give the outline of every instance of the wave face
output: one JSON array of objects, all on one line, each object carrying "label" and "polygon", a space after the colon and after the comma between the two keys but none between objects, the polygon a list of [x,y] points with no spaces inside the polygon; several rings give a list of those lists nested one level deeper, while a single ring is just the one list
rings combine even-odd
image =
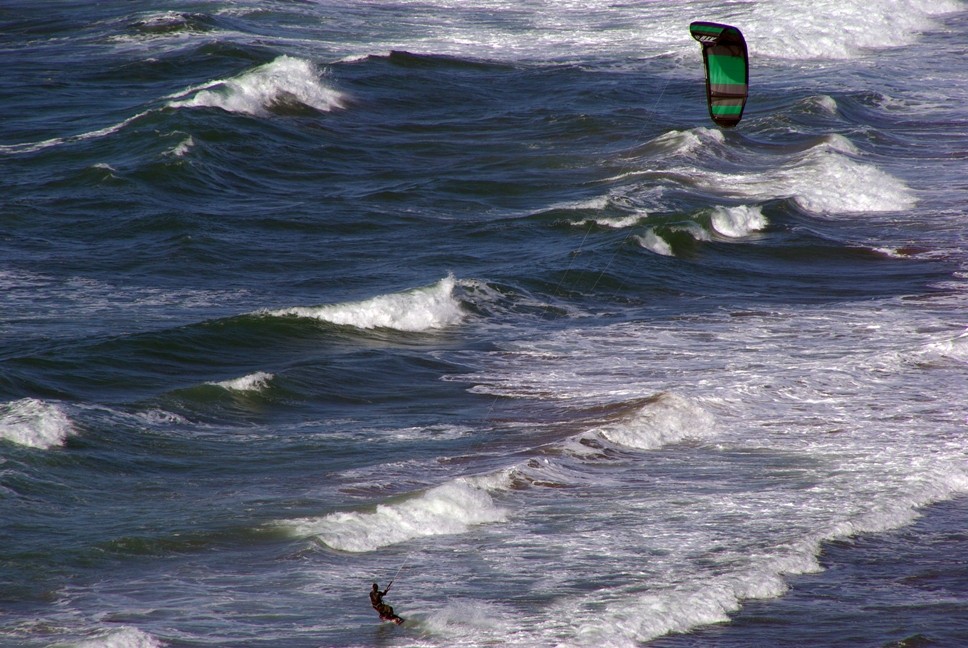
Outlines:
[{"label": "wave face", "polygon": [[[147,2],[6,3],[0,10],[5,68],[0,81],[0,521],[0,645],[20,648],[201,646],[591,646],[958,645],[968,633],[963,566],[968,502],[965,389],[968,246],[964,241],[968,87],[964,82],[965,2],[948,0],[617,3],[613,1],[387,0]],[[701,50],[688,31],[693,19],[740,27],[751,56],[750,97],[739,127],[721,131],[708,117]],[[407,624],[381,627],[365,596],[375,581]]]}]

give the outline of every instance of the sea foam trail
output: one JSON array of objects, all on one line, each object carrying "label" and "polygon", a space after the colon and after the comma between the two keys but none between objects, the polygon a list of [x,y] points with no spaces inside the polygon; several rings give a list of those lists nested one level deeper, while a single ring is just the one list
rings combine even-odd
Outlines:
[{"label": "sea foam trail", "polygon": [[[378,505],[373,512],[352,511],[333,513],[322,517],[297,519],[281,524],[297,537],[312,537],[334,549],[352,552],[364,552],[422,537],[463,533],[475,525],[505,522],[509,512],[495,503],[491,494],[519,492],[525,485],[544,486],[574,484],[587,479],[580,469],[567,466],[554,453],[537,459],[533,458],[512,466],[476,476],[458,478],[423,492],[411,494],[399,502]],[[597,447],[603,442],[634,451],[651,450],[692,438],[704,438],[713,432],[714,418],[696,402],[674,394],[664,393],[651,398],[648,403],[631,414],[564,440],[558,447],[569,449],[572,456],[581,456],[584,461],[594,461]],[[585,440],[595,440],[592,448],[584,444]]]},{"label": "sea foam trail", "polygon": [[431,286],[377,297],[362,301],[312,307],[296,307],[264,312],[263,314],[273,316],[293,316],[320,320],[339,325],[367,329],[385,328],[410,332],[419,332],[443,328],[460,323],[465,318],[459,302],[453,294],[457,282],[453,276],[449,276]]},{"label": "sea foam trail", "polygon": [[912,492],[873,508],[869,513],[856,517],[848,516],[815,529],[813,533],[776,551],[766,552],[754,558],[747,567],[720,575],[701,583],[642,593],[635,591],[621,592],[621,603],[608,602],[596,608],[595,620],[583,623],[577,632],[581,645],[635,646],[671,632],[686,632],[695,627],[729,621],[729,614],[737,611],[745,600],[779,597],[788,590],[785,576],[819,572],[822,568],[817,560],[822,543],[862,533],[881,532],[910,524],[918,515],[918,508],[968,492],[968,474],[958,467],[948,471],[939,470]]},{"label": "sea foam trail", "polygon": [[69,436],[74,433],[74,427],[70,419],[61,406],[32,398],[26,398],[0,406],[0,438],[30,447],[47,449],[62,445]]},{"label": "sea foam trail", "polygon": [[303,59],[287,56],[280,56],[273,61],[233,78],[214,81],[170,97],[169,107],[180,108],[215,107],[229,112],[263,116],[282,105],[295,104],[306,106],[325,113],[345,106],[345,95],[321,82],[321,73],[313,63]]},{"label": "sea foam trail", "polygon": [[7,145],[0,145],[0,154],[30,153],[61,145],[95,139],[111,135],[120,131],[129,125],[155,111],[146,110],[112,125],[99,129],[69,136],[52,138],[37,142],[31,142]]}]

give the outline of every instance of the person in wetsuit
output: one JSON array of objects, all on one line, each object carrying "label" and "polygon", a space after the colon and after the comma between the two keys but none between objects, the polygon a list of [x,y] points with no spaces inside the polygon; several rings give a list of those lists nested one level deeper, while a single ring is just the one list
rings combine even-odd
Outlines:
[{"label": "person in wetsuit", "polygon": [[379,613],[381,620],[388,621],[393,621],[398,624],[403,623],[403,619],[395,614],[392,607],[383,601],[383,598],[390,589],[390,584],[385,590],[380,591],[377,583],[373,583],[373,585],[369,595],[372,607]]}]

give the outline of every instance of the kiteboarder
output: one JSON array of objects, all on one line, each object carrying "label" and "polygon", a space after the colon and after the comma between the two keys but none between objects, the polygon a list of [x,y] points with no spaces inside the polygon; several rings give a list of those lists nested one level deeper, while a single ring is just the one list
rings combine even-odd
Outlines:
[{"label": "kiteboarder", "polygon": [[377,583],[373,583],[372,588],[369,595],[372,607],[379,613],[381,620],[386,621],[392,621],[398,624],[402,624],[404,619],[395,614],[392,607],[383,601],[383,598],[387,593],[392,585],[392,580],[388,585],[386,589],[380,591]]}]

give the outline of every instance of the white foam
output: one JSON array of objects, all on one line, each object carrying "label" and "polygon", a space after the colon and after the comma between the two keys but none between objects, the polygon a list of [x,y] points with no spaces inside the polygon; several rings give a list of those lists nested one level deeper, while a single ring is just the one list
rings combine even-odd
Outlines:
[{"label": "white foam", "polygon": [[465,318],[459,302],[454,295],[456,280],[451,275],[431,286],[378,297],[362,301],[312,307],[297,307],[265,312],[272,316],[293,316],[316,319],[340,325],[366,329],[385,328],[411,332],[420,332],[443,328],[460,323]]},{"label": "white foam", "polygon": [[176,157],[183,157],[188,154],[195,145],[195,142],[191,135],[183,140],[170,151],[170,154]]},{"label": "white foam", "polygon": [[492,602],[476,599],[472,600],[451,598],[447,600],[444,606],[435,610],[422,620],[422,625],[434,634],[453,637],[455,639],[470,632],[475,633],[479,642],[480,634],[504,630],[509,610]]},{"label": "white foam", "polygon": [[153,112],[153,110],[146,110],[114,124],[95,130],[70,136],[50,138],[39,142],[31,142],[7,145],[0,145],[0,153],[10,154],[35,152],[60,145],[100,138],[116,133],[135,121]]},{"label": "white foam", "polygon": [[961,5],[953,0],[899,0],[895,2],[845,3],[838,0],[786,0],[781,3],[757,3],[750,5],[749,14],[742,17],[743,29],[752,54],[791,59],[846,59],[863,57],[873,50],[901,47],[915,42],[921,32],[933,26],[932,16],[961,10]]},{"label": "white foam", "polygon": [[547,209],[551,210],[574,211],[594,211],[601,212],[619,210],[627,213],[623,215],[600,215],[582,218],[578,220],[568,221],[571,226],[586,228],[591,225],[613,229],[623,229],[637,225],[642,220],[648,217],[648,212],[632,204],[627,197],[620,195],[606,195],[579,201],[555,204]]},{"label": "white foam", "polygon": [[642,236],[636,235],[633,238],[640,246],[657,254],[665,256],[675,256],[669,243],[658,234],[651,227]]},{"label": "white foam", "polygon": [[848,155],[860,155],[860,150],[845,136],[838,134],[828,134],[821,139],[821,141],[810,149],[809,153],[814,154],[831,151]]},{"label": "white foam", "polygon": [[[949,472],[935,472],[911,493],[898,498],[865,503],[866,512],[859,515],[844,510],[841,519],[820,525],[802,538],[772,551],[758,552],[744,558],[747,567],[704,579],[672,586],[658,585],[645,592],[626,591],[612,597],[620,602],[607,602],[595,618],[582,624],[577,633],[582,645],[634,646],[671,632],[685,632],[698,626],[727,622],[730,614],[738,610],[744,600],[779,597],[788,590],[784,576],[820,572],[821,568],[817,559],[822,542],[869,532],[882,532],[908,524],[918,516],[916,508],[968,491],[968,475],[956,467]],[[833,497],[839,503],[841,495]]]},{"label": "white foam", "polygon": [[732,207],[715,207],[711,216],[711,226],[719,234],[732,238],[740,238],[748,236],[752,233],[764,229],[768,223],[759,206],[747,206],[743,205]]},{"label": "white foam", "polygon": [[26,398],[0,406],[0,438],[30,447],[47,449],[62,445],[70,435],[75,433],[74,426],[61,405],[32,398]]},{"label": "white foam", "polygon": [[150,14],[138,21],[137,25],[142,28],[152,30],[164,30],[190,27],[188,17],[183,13],[170,10],[163,12]]},{"label": "white foam", "polygon": [[[495,479],[500,477],[501,481],[495,485],[495,489],[511,487],[519,491],[525,487],[552,488],[570,487],[579,484],[601,484],[588,475],[569,467],[566,463],[553,456],[539,456],[530,459],[511,468],[491,475]],[[594,435],[583,435],[566,439],[560,447],[570,456],[579,458],[586,462],[591,462],[599,459],[603,456],[601,450],[590,444],[582,443],[582,440]],[[558,444],[555,444],[547,448],[557,455]]]},{"label": "white foam", "polygon": [[593,433],[611,442],[629,448],[642,450],[653,449],[688,439],[699,439],[709,436],[713,431],[715,423],[713,416],[700,405],[681,396],[671,393],[664,393],[657,396],[632,417],[627,420],[598,429]]},{"label": "white foam", "polygon": [[161,648],[167,644],[134,627],[123,627],[119,629],[107,630],[99,633],[96,637],[74,644],[75,648]]},{"label": "white foam", "polygon": [[698,223],[692,222],[681,222],[670,226],[669,229],[673,232],[683,232],[689,235],[694,239],[698,241],[711,241],[712,237],[708,230]]},{"label": "white foam", "polygon": [[803,103],[811,108],[832,116],[837,114],[838,109],[838,105],[835,99],[828,95],[817,95],[806,99]]},{"label": "white foam", "polygon": [[875,247],[871,249],[877,253],[889,258],[899,259],[902,258],[906,258],[910,256],[902,252],[896,248],[880,247]]},{"label": "white foam", "polygon": [[181,415],[158,409],[151,409],[138,413],[137,416],[150,425],[184,425],[190,422]]},{"label": "white foam", "polygon": [[570,223],[575,226],[586,226],[591,224],[612,229],[623,229],[637,225],[642,219],[648,216],[642,212],[641,214],[635,214],[622,217],[607,217],[591,218],[576,222]]},{"label": "white foam", "polygon": [[673,130],[662,134],[648,142],[646,146],[653,154],[661,154],[669,156],[676,155],[688,155],[711,144],[720,144],[725,141],[725,137],[721,131],[704,127],[699,127],[683,131]]},{"label": "white foam", "polygon": [[[174,108],[216,107],[227,111],[262,116],[266,115],[278,104],[295,102],[322,112],[327,112],[345,107],[346,98],[344,94],[320,81],[322,74],[311,61],[282,55],[273,61],[233,78],[213,81],[166,97],[168,106]],[[0,145],[0,154],[29,153],[65,144],[101,138],[118,132],[137,120],[159,110],[155,108],[139,112],[133,116],[105,127],[74,135],[51,138],[42,141]],[[193,143],[190,138],[171,151],[174,156],[184,155]]]},{"label": "white foam", "polygon": [[269,382],[274,378],[273,374],[259,371],[239,378],[216,382],[210,382],[206,384],[218,386],[230,391],[238,391],[243,392],[260,391],[268,387]]},{"label": "white foam", "polygon": [[657,588],[644,593],[627,592],[620,603],[607,605],[597,619],[587,622],[580,627],[577,634],[583,645],[634,646],[671,632],[685,632],[698,626],[729,622],[729,614],[738,610],[743,600],[755,598],[773,598],[781,595],[789,589],[779,574],[796,574],[815,571],[816,561],[812,554],[805,560],[799,558],[771,561],[769,570],[754,569],[730,575],[711,578],[704,582],[670,588]]},{"label": "white foam", "polygon": [[[214,81],[203,86],[190,89],[171,99],[168,105],[174,108],[216,107],[231,112],[262,116],[268,114],[273,107],[283,102],[296,102],[323,112],[328,112],[345,106],[345,95],[320,81],[321,74],[314,64],[307,60],[288,56],[280,56],[272,62],[262,65],[239,76],[227,79]],[[191,98],[181,98],[191,94]]]},{"label": "white foam", "polygon": [[815,156],[786,173],[778,174],[776,179],[787,186],[798,204],[806,210],[817,213],[845,213],[901,211],[913,208],[916,202],[912,193],[903,182],[872,166],[862,164],[841,155],[830,154]]},{"label": "white foam", "polygon": [[853,159],[842,152],[853,147],[840,138],[830,138],[790,164],[761,173],[735,174],[683,168],[674,171],[692,179],[700,189],[742,199],[767,200],[777,198],[791,198],[803,209],[818,214],[829,214],[900,211],[912,209],[916,202],[913,194],[904,182],[873,166]]},{"label": "white foam", "polygon": [[964,363],[968,361],[968,330],[955,337],[932,343],[926,346],[926,352],[931,355],[936,355],[942,358],[956,361]]},{"label": "white foam", "polygon": [[739,606],[737,598],[727,587],[719,587],[704,595],[691,591],[673,591],[642,595],[631,601],[623,601],[623,610],[608,610],[605,620],[582,625],[577,634],[581,645],[605,645],[617,648],[626,646],[631,647],[670,632],[684,632],[696,626],[729,621],[728,612],[735,611]]},{"label": "white foam", "polygon": [[577,201],[553,204],[547,209],[552,210],[604,210],[609,206],[610,200],[608,196],[598,196]]},{"label": "white foam", "polygon": [[[838,134],[828,135],[805,151],[791,155],[782,163],[761,171],[752,164],[749,171],[730,172],[713,170],[704,160],[724,155],[715,142],[723,135],[716,130],[706,134],[703,129],[666,132],[649,145],[660,143],[668,148],[655,165],[622,176],[647,176],[649,189],[654,192],[656,183],[683,184],[712,194],[745,201],[760,202],[776,199],[791,199],[804,209],[817,214],[843,214],[910,210],[916,203],[915,195],[904,182],[863,159],[863,153],[847,138]],[[724,208],[718,208],[713,217],[713,229],[724,236],[748,236],[751,232],[764,228],[767,224],[758,207]],[[647,236],[639,240],[641,245],[659,254],[670,253],[661,242]],[[661,163],[670,159],[678,166],[667,167]],[[654,153],[647,150],[643,153],[648,159]]]},{"label": "white foam", "polygon": [[713,4],[696,0],[673,3],[641,3],[604,0],[546,3],[479,2],[438,0],[424,3],[392,2],[384,4],[392,10],[405,11],[409,24],[420,25],[425,29],[409,38],[368,43],[363,51],[354,43],[335,55],[345,61],[357,60],[371,54],[395,50],[497,60],[584,61],[598,57],[615,65],[640,65],[641,57],[689,56],[690,66],[697,60],[696,45],[686,32],[690,19],[698,18],[737,25],[744,31],[752,56],[786,59],[848,59],[869,56],[874,51],[908,45],[915,42],[921,32],[934,26],[932,16],[962,10],[957,0],[885,0],[874,3],[846,3],[835,0],[788,0],[772,3],[731,3]]},{"label": "white foam", "polygon": [[286,525],[301,537],[315,537],[334,549],[353,552],[363,552],[421,537],[463,533],[474,525],[504,521],[507,515],[506,511],[495,504],[489,494],[471,481],[459,478],[397,503],[378,505],[373,513],[351,512],[334,513],[321,518],[310,518],[291,521]]}]

